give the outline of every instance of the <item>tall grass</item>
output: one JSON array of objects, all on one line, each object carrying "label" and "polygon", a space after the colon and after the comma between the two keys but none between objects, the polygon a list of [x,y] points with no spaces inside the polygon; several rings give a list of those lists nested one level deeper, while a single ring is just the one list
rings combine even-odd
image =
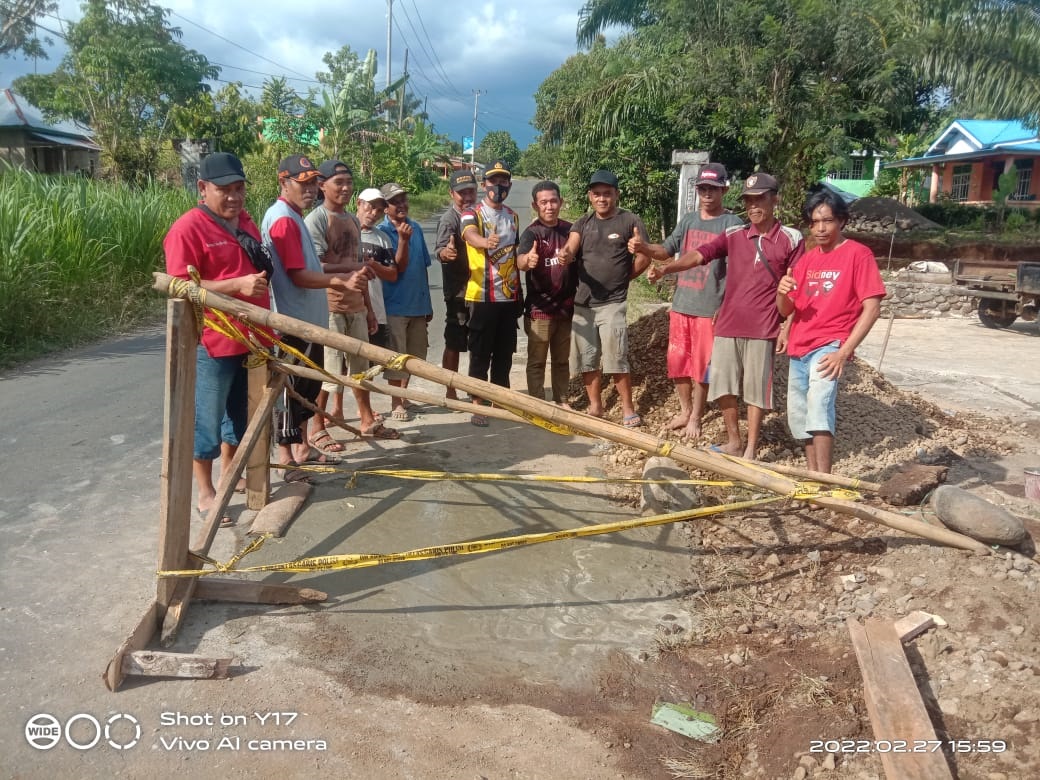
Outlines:
[{"label": "tall grass", "polygon": [[163,268],[162,240],[171,223],[194,202],[188,193],[155,185],[141,189],[71,177],[54,177],[7,169],[0,173],[0,366],[6,366],[49,350],[79,343],[135,325],[154,312],[161,311],[161,301],[150,292],[151,272]]}]

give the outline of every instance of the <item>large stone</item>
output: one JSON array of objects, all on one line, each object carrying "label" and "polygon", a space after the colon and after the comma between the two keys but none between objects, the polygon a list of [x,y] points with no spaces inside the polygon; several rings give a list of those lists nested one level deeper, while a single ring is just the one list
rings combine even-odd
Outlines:
[{"label": "large stone", "polygon": [[670,458],[655,456],[646,461],[643,471],[643,480],[666,480],[670,484],[643,484],[640,509],[646,515],[662,514],[690,509],[700,506],[700,498],[694,485],[674,484],[673,480],[687,480],[691,477],[677,462]]},{"label": "large stone", "polygon": [[898,506],[917,505],[933,490],[946,479],[948,468],[944,466],[931,466],[919,464],[904,464],[897,473],[893,475],[881,485],[880,494],[885,501],[892,505]]},{"label": "large stone", "polygon": [[946,485],[942,485],[935,490],[932,497],[932,507],[941,521],[948,527],[963,534],[988,544],[1000,544],[1014,546],[1025,540],[1026,536],[1025,527],[1019,519],[1002,508],[962,489]]}]

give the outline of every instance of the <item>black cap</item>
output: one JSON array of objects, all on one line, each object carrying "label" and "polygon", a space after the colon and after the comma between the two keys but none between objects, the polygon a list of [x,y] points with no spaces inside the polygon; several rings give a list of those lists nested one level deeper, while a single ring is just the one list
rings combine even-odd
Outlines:
[{"label": "black cap", "polygon": [[319,176],[319,172],[313,165],[309,158],[303,155],[292,155],[283,159],[278,166],[278,172],[279,178],[288,178],[300,182],[308,182],[314,180]]},{"label": "black cap", "polygon": [[327,160],[318,167],[318,171],[321,179],[328,179],[340,174],[345,174],[353,176],[351,168],[340,160]]},{"label": "black cap", "polygon": [[707,163],[701,168],[695,181],[695,186],[708,185],[724,188],[729,186],[729,179],[727,170],[722,164],[716,163]]},{"label": "black cap", "polygon": [[476,188],[476,179],[473,173],[468,170],[463,169],[453,171],[449,178],[449,186],[452,191],[460,191],[465,189]]},{"label": "black cap", "polygon": [[754,173],[747,177],[744,183],[741,195],[759,195],[768,192],[778,192],[779,185],[776,179],[767,173]]},{"label": "black cap", "polygon": [[247,181],[241,161],[234,154],[219,152],[205,156],[201,162],[199,170],[199,179],[219,185],[225,185],[240,181]]},{"label": "black cap", "polygon": [[619,184],[618,179],[616,175],[609,171],[604,169],[600,169],[593,173],[589,181],[589,188],[599,184],[606,184],[618,190]]},{"label": "black cap", "polygon": [[483,176],[484,180],[486,180],[495,175],[504,175],[511,178],[511,173],[508,167],[503,160],[495,160],[490,166],[485,169]]}]

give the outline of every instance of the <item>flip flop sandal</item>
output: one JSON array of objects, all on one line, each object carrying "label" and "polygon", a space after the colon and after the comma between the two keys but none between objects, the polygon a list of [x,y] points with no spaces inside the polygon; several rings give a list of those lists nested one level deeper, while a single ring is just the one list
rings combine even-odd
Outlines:
[{"label": "flip flop sandal", "polygon": [[342,464],[344,462],[342,458],[336,457],[335,455],[323,453],[317,450],[312,450],[307,459],[302,461],[297,461],[295,465],[318,466],[329,466]]},{"label": "flip flop sandal", "polygon": [[382,423],[377,423],[371,428],[367,430],[362,429],[362,434],[367,437],[370,437],[381,440],[396,440],[400,438],[400,433],[395,429],[385,427]]},{"label": "flip flop sandal", "polygon": [[[228,528],[236,525],[236,521],[228,514],[224,514],[221,518],[219,525],[220,528]],[[204,511],[197,507],[195,510],[200,521],[205,522],[209,510]]]},{"label": "flip flop sandal", "polygon": [[392,411],[391,415],[392,419],[399,421],[409,421],[413,418],[410,413],[407,409],[403,409],[397,408]]},{"label": "flip flop sandal", "polygon": [[289,469],[283,473],[283,482],[288,483],[299,483],[314,484],[314,481],[308,473],[300,469]]},{"label": "flip flop sandal", "polygon": [[373,416],[373,422],[376,424],[385,422],[386,417],[380,413],[376,412]]},{"label": "flip flop sandal", "polygon": [[344,446],[333,438],[326,428],[317,434],[314,438],[309,440],[310,445],[323,453],[336,453],[344,451]]},{"label": "flip flop sandal", "polygon": [[640,414],[634,414],[623,417],[623,427],[634,428],[642,426],[642,420]]}]

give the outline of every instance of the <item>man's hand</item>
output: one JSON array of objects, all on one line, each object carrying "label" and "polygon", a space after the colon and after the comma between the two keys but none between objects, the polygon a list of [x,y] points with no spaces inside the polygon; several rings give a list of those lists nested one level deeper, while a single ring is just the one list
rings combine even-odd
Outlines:
[{"label": "man's hand", "polygon": [[779,281],[777,290],[778,294],[787,295],[797,289],[797,286],[793,277],[788,273],[783,276]]},{"label": "man's hand", "polygon": [[527,253],[518,255],[517,265],[519,270],[526,271],[533,270],[538,264],[540,257],[536,247],[532,247],[531,251]]},{"label": "man's hand", "polygon": [[374,313],[371,309],[368,309],[366,316],[367,327],[369,335],[373,335],[378,331],[379,325],[376,317]]},{"label": "man's hand", "polygon": [[259,273],[251,274],[238,278],[240,286],[239,293],[246,297],[259,297],[265,294],[268,289],[268,282],[264,271]]},{"label": "man's hand", "polygon": [[638,227],[634,227],[633,235],[629,240],[627,246],[628,252],[634,255],[638,253],[648,254],[649,246],[644,240]]},{"label": "man's hand", "polygon": [[498,247],[500,242],[500,238],[496,232],[492,232],[486,239],[487,243],[487,248],[490,250],[494,250]]},{"label": "man's hand", "polygon": [[449,262],[453,261],[457,258],[458,254],[455,248],[454,241],[453,239],[444,247],[440,251],[439,255],[441,260],[445,262]]},{"label": "man's hand", "polygon": [[364,267],[349,274],[338,274],[333,277],[331,286],[335,289],[343,291],[350,291],[362,293],[367,289],[367,283],[369,279],[374,278],[372,270],[367,267]]},{"label": "man's hand", "polygon": [[413,229],[410,223],[405,222],[396,228],[401,240],[409,241],[413,233]]},{"label": "man's hand", "polygon": [[841,350],[822,355],[817,364],[817,371],[824,379],[833,380],[839,379],[843,374],[843,370],[847,360],[844,356]]},{"label": "man's hand", "polygon": [[648,280],[652,283],[659,281],[665,276],[664,266],[654,264],[648,269],[647,276]]}]

